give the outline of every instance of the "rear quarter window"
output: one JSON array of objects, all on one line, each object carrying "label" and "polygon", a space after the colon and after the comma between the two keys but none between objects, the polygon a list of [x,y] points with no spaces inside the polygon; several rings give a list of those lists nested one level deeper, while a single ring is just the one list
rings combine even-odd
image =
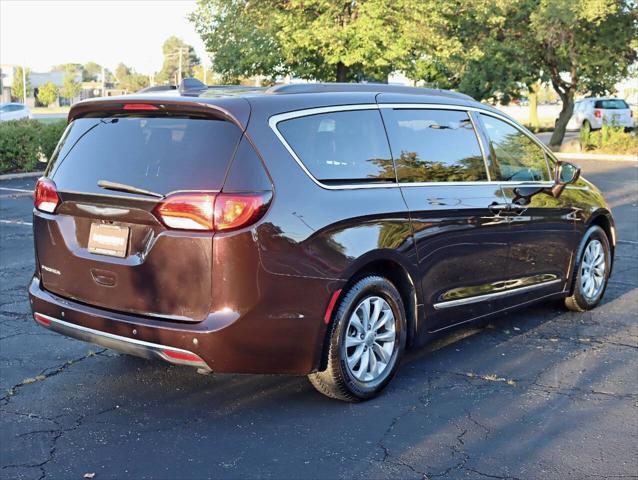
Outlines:
[{"label": "rear quarter window", "polygon": [[629,108],[628,104],[622,99],[610,99],[608,100],[597,100],[595,103],[595,108],[600,109],[608,109],[612,110],[625,109]]},{"label": "rear quarter window", "polygon": [[355,110],[334,112],[311,115],[280,121],[276,127],[308,171],[319,181],[330,184],[395,181],[395,172],[384,128],[379,110]]},{"label": "rear quarter window", "polygon": [[106,193],[96,185],[100,179],[129,185],[163,194],[180,190],[221,190],[229,163],[241,136],[241,130],[233,124],[223,120],[183,118],[119,117],[115,118],[89,118],[77,119],[68,127],[53,157],[50,167],[51,175],[59,190],[101,193]]}]

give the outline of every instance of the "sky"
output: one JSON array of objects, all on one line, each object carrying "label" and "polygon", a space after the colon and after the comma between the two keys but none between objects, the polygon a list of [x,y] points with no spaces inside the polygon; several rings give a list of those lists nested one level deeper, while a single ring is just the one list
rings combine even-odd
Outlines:
[{"label": "sky", "polygon": [[205,46],[186,16],[196,8],[196,0],[0,0],[0,64],[24,64],[34,72],[46,72],[54,65],[64,63],[83,63],[93,61],[112,70],[120,61],[142,74],[151,74],[160,70],[163,60],[162,45],[167,36],[176,35],[194,47],[199,57],[204,58]]}]

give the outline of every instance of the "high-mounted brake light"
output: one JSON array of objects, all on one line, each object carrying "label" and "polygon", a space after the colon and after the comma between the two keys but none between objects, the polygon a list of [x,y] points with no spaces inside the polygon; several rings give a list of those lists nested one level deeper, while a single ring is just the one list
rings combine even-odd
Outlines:
[{"label": "high-mounted brake light", "polygon": [[48,178],[42,177],[37,182],[35,189],[35,196],[34,205],[36,209],[48,213],[54,213],[61,200],[58,195],[56,186],[54,182]]},{"label": "high-mounted brake light", "polygon": [[160,109],[156,106],[151,104],[135,103],[132,103],[128,104],[124,104],[123,109],[124,110],[147,111],[156,111]]},{"label": "high-mounted brake light", "polygon": [[602,113],[601,110],[595,109],[594,111],[594,115],[596,118],[600,118],[602,117]]},{"label": "high-mounted brake light", "polygon": [[272,196],[270,192],[251,194],[222,194],[203,193],[177,193],[167,196],[154,210],[157,217],[169,228],[187,230],[218,231],[234,230],[245,227],[255,222],[264,215]]}]

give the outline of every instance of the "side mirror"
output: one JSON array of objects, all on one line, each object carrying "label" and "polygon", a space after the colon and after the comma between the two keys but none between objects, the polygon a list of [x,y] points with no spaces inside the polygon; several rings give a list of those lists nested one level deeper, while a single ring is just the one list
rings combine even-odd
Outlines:
[{"label": "side mirror", "polygon": [[550,189],[549,193],[556,198],[560,197],[566,185],[576,182],[580,176],[581,168],[575,165],[567,162],[558,161],[556,165],[554,181],[554,185]]}]

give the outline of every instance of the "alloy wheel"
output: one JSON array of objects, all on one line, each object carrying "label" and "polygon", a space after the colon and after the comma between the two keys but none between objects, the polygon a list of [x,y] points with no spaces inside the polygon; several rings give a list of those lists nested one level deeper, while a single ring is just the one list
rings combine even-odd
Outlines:
[{"label": "alloy wheel", "polygon": [[396,320],[390,305],[383,298],[376,296],[370,296],[363,299],[351,314],[348,324],[345,339],[345,347],[347,364],[350,372],[358,380],[364,382],[370,382],[379,378],[389,366],[395,349],[396,327]]},{"label": "alloy wheel", "polygon": [[582,294],[589,300],[593,300],[599,295],[603,288],[605,283],[605,273],[606,269],[605,252],[602,243],[598,240],[594,239],[589,242],[584,253],[580,268],[581,268],[580,286]]}]

